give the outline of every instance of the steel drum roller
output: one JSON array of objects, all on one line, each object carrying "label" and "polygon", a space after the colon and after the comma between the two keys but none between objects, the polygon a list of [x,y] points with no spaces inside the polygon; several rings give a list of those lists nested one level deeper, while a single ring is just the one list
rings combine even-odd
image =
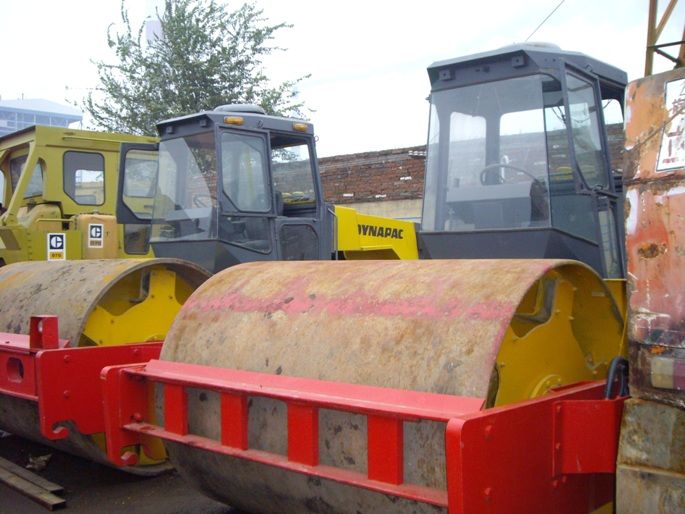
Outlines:
[{"label": "steel drum roller", "polygon": [[[535,260],[440,260],[431,261],[377,261],[248,263],[218,273],[199,288],[181,309],[165,340],[161,359],[269,373],[483,398],[484,408],[542,395],[556,385],[603,377],[610,359],[621,349],[623,319],[603,281],[587,266],[569,261]],[[244,510],[263,513],[358,512],[434,512],[436,508],[361,490],[171,443],[168,448],[173,465],[190,481],[211,496]],[[359,416],[321,410],[320,415],[320,462],[365,471],[366,427]],[[444,426],[436,423],[405,423],[405,480],[434,487],[444,484]],[[278,401],[254,398],[250,402],[250,448],[286,453],[286,408]],[[189,432],[219,440],[219,401],[212,393],[189,392]]]},{"label": "steel drum roller", "polygon": [[[68,339],[70,346],[109,345],[162,340],[181,306],[195,289],[210,275],[193,264],[173,259],[123,259],[119,260],[94,260],[51,262],[23,262],[0,267],[0,331],[15,333],[28,333],[30,316],[36,314],[58,315],[60,338]],[[39,432],[37,405],[33,402],[0,395],[0,429],[45,443]],[[105,463],[102,438],[81,435],[72,429],[67,439],[51,442],[55,447]],[[156,472],[158,462],[141,455],[141,465],[129,470],[136,473]]]}]

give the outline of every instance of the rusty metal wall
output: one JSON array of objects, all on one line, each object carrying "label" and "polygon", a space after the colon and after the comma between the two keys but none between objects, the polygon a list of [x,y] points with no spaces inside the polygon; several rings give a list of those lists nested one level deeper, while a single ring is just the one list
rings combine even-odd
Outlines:
[{"label": "rusty metal wall", "polygon": [[626,92],[628,107],[626,114],[626,163],[624,167],[629,306],[629,333],[631,365],[631,395],[643,398],[653,398],[685,409],[685,393],[651,387],[650,360],[654,355],[685,357],[685,89],[685,68],[667,73],[653,76],[631,83]]},{"label": "rusty metal wall", "polygon": [[617,499],[616,506],[618,514],[636,514],[655,513],[672,514],[685,512],[685,411],[653,401],[630,399],[625,403],[619,445],[619,465],[617,471]]},{"label": "rusty metal wall", "polygon": [[635,81],[628,86],[626,121],[626,162],[624,169],[629,308],[628,315],[628,330],[631,373],[630,392],[633,399],[626,402],[621,431],[617,469],[617,514],[685,512],[685,391],[655,381],[658,369],[654,362],[672,362],[685,356],[685,68]]}]

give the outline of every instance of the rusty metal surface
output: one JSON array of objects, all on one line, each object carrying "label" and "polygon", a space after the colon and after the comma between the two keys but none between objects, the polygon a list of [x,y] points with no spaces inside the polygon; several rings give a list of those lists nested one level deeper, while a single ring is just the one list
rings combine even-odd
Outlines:
[{"label": "rusty metal surface", "polygon": [[51,314],[59,316],[59,333],[61,338],[69,339],[72,346],[77,346],[89,316],[98,303],[116,283],[135,272],[161,266],[176,272],[187,281],[196,287],[207,278],[208,274],[195,265],[174,259],[108,259],[102,260],[31,262],[14,263],[0,268],[0,331],[15,333],[28,333],[30,316],[36,314]]},{"label": "rusty metal surface", "polygon": [[652,359],[685,359],[685,219],[685,68],[639,80],[629,85],[627,92],[625,188],[626,194],[626,236],[628,267],[630,392],[634,399],[626,402],[620,440],[617,473],[617,512],[622,514],[644,512],[685,512],[685,393],[672,387],[653,388]]},{"label": "rusty metal surface", "polygon": [[676,513],[685,512],[685,425],[685,411],[655,402],[636,399],[632,399],[625,402],[623,422],[621,427],[617,473],[617,512],[622,514],[663,513]]},{"label": "rusty metal surface", "polygon": [[639,80],[630,84],[626,96],[628,103],[626,122],[626,160],[624,181],[626,185],[626,235],[628,266],[629,320],[629,332],[631,364],[631,395],[646,398],[652,398],[685,408],[685,395],[672,390],[651,388],[649,362],[652,355],[685,356],[685,212],[685,68]]},{"label": "rusty metal surface", "polygon": [[[166,338],[161,359],[320,379],[487,398],[500,345],[524,296],[547,273],[561,268],[571,270],[565,276],[573,282],[574,270],[586,270],[582,265],[550,260],[438,260],[413,262],[375,262],[369,261],[258,263],[239,265],[214,276],[196,291],[179,313]],[[190,448],[170,445],[171,461],[190,481],[209,494],[241,509],[262,513],[357,512],[434,512],[434,508],[421,506],[321,480],[314,480]],[[413,484],[444,485],[444,424],[405,424],[405,468]],[[367,427],[358,417],[322,411],[320,419],[321,461],[361,471]],[[285,413],[282,403],[260,398],[250,405],[250,447],[285,452]],[[190,432],[218,438],[219,400],[210,393],[190,394]],[[572,312],[580,317],[593,317],[592,309],[587,308],[602,282],[587,285],[584,275],[576,281],[577,296],[586,306]],[[590,338],[591,323],[576,320]]]}]

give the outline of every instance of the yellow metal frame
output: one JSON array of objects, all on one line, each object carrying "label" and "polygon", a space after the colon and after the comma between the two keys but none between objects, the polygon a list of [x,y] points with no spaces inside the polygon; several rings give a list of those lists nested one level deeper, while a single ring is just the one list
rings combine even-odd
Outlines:
[{"label": "yellow metal frame", "polygon": [[[544,395],[553,388],[581,381],[598,380],[606,377],[608,367],[613,357],[625,354],[625,304],[615,301],[625,281],[591,281],[584,277],[572,276],[563,267],[547,273],[530,289],[518,308],[499,349],[487,406],[499,406]],[[592,326],[582,326],[580,319],[591,320]],[[590,332],[602,335],[601,339],[588,337]],[[583,290],[589,295],[585,298],[579,298],[579,292]]]},{"label": "yellow metal frame", "polygon": [[342,252],[346,259],[377,259],[381,260],[394,259],[418,259],[418,250],[414,223],[410,222],[362,214],[351,208],[335,206],[337,251]]},{"label": "yellow metal frame", "polygon": [[176,273],[162,268],[153,268],[149,274],[149,286],[146,292],[141,291],[141,272],[132,273],[115,284],[91,311],[84,327],[82,339],[79,345],[92,345],[105,346],[139,342],[163,340],[176,315],[192,292],[191,286],[178,278]]}]

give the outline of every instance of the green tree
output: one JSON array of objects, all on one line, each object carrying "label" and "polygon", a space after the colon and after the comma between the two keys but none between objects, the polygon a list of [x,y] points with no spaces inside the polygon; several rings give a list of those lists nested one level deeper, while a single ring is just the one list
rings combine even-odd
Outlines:
[{"label": "green tree", "polygon": [[278,30],[292,26],[284,23],[269,25],[261,10],[248,3],[234,10],[214,0],[167,0],[157,16],[161,25],[161,34],[146,41],[144,23],[136,30],[132,29],[124,0],[120,11],[124,29],[115,33],[111,24],[107,35],[109,47],[114,51],[117,63],[113,64],[95,60],[101,85],[84,99],[82,108],[91,115],[96,125],[106,130],[151,135],[156,134],[155,123],[161,120],[214,108],[219,105],[231,103],[253,103],[261,105],[269,114],[302,116],[302,103],[296,98],[295,86],[306,76],[273,85],[265,74],[262,65],[264,56],[283,49],[272,44]]}]

